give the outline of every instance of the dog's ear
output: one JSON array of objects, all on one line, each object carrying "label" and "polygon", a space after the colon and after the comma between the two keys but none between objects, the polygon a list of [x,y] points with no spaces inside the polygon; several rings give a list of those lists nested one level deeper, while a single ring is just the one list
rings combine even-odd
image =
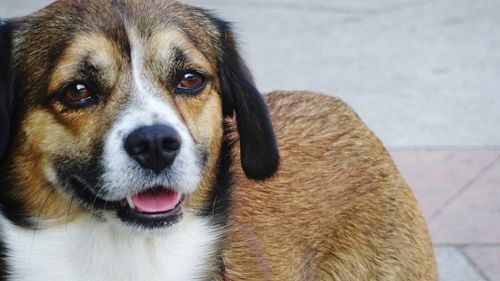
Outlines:
[{"label": "dog's ear", "polygon": [[239,135],[242,167],[247,177],[254,179],[265,179],[273,175],[278,168],[280,160],[276,139],[266,105],[260,93],[253,84],[253,80],[249,71],[238,52],[233,32],[231,30],[229,23],[218,19],[217,24],[220,32],[219,67],[219,71],[222,95],[223,111],[225,116],[236,116],[237,128]]},{"label": "dog's ear", "polygon": [[7,147],[10,136],[11,118],[13,99],[12,66],[11,61],[12,24],[7,21],[0,20],[0,161],[4,157],[5,151]]}]

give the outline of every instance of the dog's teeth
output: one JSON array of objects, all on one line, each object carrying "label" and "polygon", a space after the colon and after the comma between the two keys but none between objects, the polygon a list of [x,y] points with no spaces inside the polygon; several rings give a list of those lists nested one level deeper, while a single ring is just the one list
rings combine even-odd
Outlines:
[{"label": "dog's teeth", "polygon": [[131,209],[135,209],[135,205],[133,201],[131,196],[127,196],[126,199],[129,205],[129,206]]}]

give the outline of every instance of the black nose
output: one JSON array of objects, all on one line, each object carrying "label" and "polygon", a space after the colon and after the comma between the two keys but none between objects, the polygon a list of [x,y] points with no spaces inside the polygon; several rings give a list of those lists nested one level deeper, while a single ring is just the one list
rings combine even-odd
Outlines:
[{"label": "black nose", "polygon": [[171,127],[163,125],[155,125],[151,126],[141,127],[133,131],[126,139],[124,145],[125,149],[129,155],[139,163],[143,167],[151,170],[158,174],[173,163],[181,147],[181,140],[176,130]]}]

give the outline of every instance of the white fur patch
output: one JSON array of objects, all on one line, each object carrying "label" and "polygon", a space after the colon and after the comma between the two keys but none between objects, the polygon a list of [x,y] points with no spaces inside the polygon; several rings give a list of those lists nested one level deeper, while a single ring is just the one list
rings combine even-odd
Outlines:
[{"label": "white fur patch", "polygon": [[[104,168],[102,179],[103,189],[106,193],[105,199],[113,201],[122,199],[129,195],[143,191],[145,187],[167,186],[176,190],[181,193],[186,194],[194,192],[201,178],[200,157],[195,144],[187,128],[179,119],[171,108],[160,100],[152,96],[142,95],[140,100],[134,101],[124,110],[117,122],[112,128],[106,137],[102,164]],[[179,153],[171,166],[159,176],[151,171],[143,168],[131,157],[127,153],[124,148],[124,140],[132,131],[143,126],[149,126],[156,124],[160,124],[173,127],[181,137],[182,145]]]},{"label": "white fur patch", "polygon": [[[172,106],[160,98],[161,90],[155,88],[147,78],[143,70],[144,58],[144,44],[131,28],[129,35],[131,44],[132,84],[133,92],[128,103],[118,117],[116,122],[110,130],[105,139],[104,152],[101,162],[105,172],[102,177],[103,190],[105,194],[104,199],[112,201],[121,200],[127,196],[155,186],[167,186],[183,194],[191,193],[195,191],[201,179],[200,155],[197,150],[196,145],[188,129]],[[151,171],[143,168],[132,158],[128,155],[124,148],[125,138],[133,131],[143,126],[150,126],[156,124],[169,126],[175,129],[180,136],[182,144],[180,151],[172,165],[158,176]]]},{"label": "white fur patch", "polygon": [[73,223],[35,232],[22,229],[13,225],[4,218],[0,216],[0,223],[2,231],[2,239],[8,249],[6,261],[10,270],[10,280],[25,281],[60,281],[81,280],[104,281],[116,280],[125,281],[170,281],[180,281],[199,280],[204,275],[206,262],[214,250],[214,244],[217,238],[217,231],[209,226],[208,222],[204,219],[186,215],[185,218],[166,233],[162,235],[140,235],[114,228],[107,223],[98,222],[93,219],[83,219]]}]

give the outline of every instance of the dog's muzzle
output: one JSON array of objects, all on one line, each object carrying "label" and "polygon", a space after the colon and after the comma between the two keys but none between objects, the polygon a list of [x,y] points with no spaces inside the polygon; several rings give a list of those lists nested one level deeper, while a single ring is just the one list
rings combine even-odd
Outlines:
[{"label": "dog's muzzle", "polygon": [[[175,129],[169,126],[163,125],[153,125],[138,128],[131,132],[126,138],[124,142],[124,147],[128,155],[138,163],[142,168],[153,171],[156,175],[160,175],[161,173],[172,165],[180,151],[182,143],[181,138]],[[181,209],[182,196],[176,191],[164,186],[158,186],[151,189],[145,190],[137,194],[127,196],[127,198],[121,201],[121,207],[118,211],[118,215],[123,222],[148,228],[168,226],[178,220],[182,216]]]}]

